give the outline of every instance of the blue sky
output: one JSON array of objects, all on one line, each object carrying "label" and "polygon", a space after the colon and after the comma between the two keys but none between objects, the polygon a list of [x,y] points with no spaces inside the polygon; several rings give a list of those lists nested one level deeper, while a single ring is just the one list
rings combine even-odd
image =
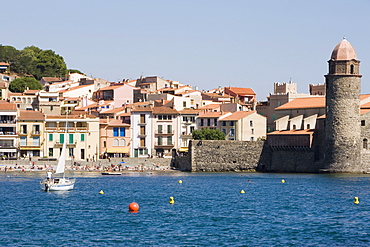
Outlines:
[{"label": "blue sky", "polygon": [[14,0],[1,2],[2,10],[2,23],[0,44],[13,46],[18,49],[33,45],[45,49],[50,49],[63,56],[68,68],[80,70],[90,76],[115,81],[155,75],[204,89],[228,86],[249,87],[256,91],[258,100],[264,100],[273,90],[273,82],[287,82],[291,79],[298,84],[298,93],[308,93],[308,84],[324,83],[324,76],[327,72],[327,62],[335,45],[341,41],[344,35],[354,47],[361,62],[360,71],[362,75],[362,93],[370,93],[370,34],[368,30],[370,22],[370,1],[348,0],[312,0],[308,1],[292,0],[251,1],[245,0],[188,0],[184,1],[168,0],[72,0]]}]

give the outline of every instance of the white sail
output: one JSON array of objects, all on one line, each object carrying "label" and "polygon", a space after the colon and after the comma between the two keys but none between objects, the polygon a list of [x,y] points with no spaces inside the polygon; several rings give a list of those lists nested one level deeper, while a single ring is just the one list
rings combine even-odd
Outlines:
[{"label": "white sail", "polygon": [[57,168],[55,173],[57,174],[59,173],[63,173],[65,172],[65,168],[66,152],[66,139],[63,144],[62,152],[61,153],[58,163]]}]

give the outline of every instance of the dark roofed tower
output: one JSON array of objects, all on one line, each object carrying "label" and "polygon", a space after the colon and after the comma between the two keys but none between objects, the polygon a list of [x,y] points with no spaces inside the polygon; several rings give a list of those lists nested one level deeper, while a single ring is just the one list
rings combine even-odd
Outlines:
[{"label": "dark roofed tower", "polygon": [[361,167],[360,124],[359,116],[360,102],[360,92],[361,76],[359,73],[359,66],[360,62],[357,58],[356,53],[352,45],[344,38],[333,50],[329,64],[329,72],[326,76],[326,124],[325,143],[326,147],[325,156],[325,168],[332,172],[350,172],[354,173],[362,171]]}]

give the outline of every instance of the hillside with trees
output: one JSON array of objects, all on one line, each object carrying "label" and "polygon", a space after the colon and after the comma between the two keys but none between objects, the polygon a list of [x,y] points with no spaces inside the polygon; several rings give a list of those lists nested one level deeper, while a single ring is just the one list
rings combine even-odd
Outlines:
[{"label": "hillside with trees", "polygon": [[0,61],[10,63],[10,72],[18,74],[20,76],[33,77],[39,81],[42,77],[64,77],[68,72],[67,67],[63,58],[63,57],[57,54],[51,50],[43,50],[37,47],[33,46],[26,47],[22,50],[18,50],[11,46],[4,46],[0,45]]}]

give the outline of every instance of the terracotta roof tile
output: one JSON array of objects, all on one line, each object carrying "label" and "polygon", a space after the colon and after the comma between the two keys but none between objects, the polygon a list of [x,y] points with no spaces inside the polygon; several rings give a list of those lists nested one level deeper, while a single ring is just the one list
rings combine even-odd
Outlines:
[{"label": "terracotta roof tile", "polygon": [[38,111],[24,110],[20,110],[18,120],[43,120],[45,119],[45,115],[42,112]]},{"label": "terracotta roof tile", "polygon": [[234,87],[226,87],[224,88],[230,90],[230,91],[242,96],[251,95],[256,95],[254,91],[250,88],[246,88]]},{"label": "terracotta roof tile", "polygon": [[206,112],[204,113],[199,113],[198,119],[199,118],[218,118],[226,114],[227,113],[229,112]]},{"label": "terracotta roof tile", "polygon": [[246,117],[253,114],[254,113],[256,113],[256,111],[238,111],[236,112],[235,112],[228,116],[222,119],[224,121],[236,121]]},{"label": "terracotta roof tile", "polygon": [[180,113],[176,110],[169,107],[153,107],[152,110],[153,114],[178,114]]},{"label": "terracotta roof tile", "polygon": [[8,101],[0,101],[0,111],[16,111],[17,107],[16,109],[16,104],[7,102]]},{"label": "terracotta roof tile", "polygon": [[306,129],[302,130],[290,130],[276,131],[268,133],[267,135],[305,135],[305,134],[309,135],[313,135],[313,134],[315,130],[309,129]]},{"label": "terracotta roof tile", "polygon": [[316,97],[302,98],[298,98],[291,101],[276,108],[274,109],[277,110],[298,109],[309,108],[325,108],[325,97],[323,96],[321,97]]}]

